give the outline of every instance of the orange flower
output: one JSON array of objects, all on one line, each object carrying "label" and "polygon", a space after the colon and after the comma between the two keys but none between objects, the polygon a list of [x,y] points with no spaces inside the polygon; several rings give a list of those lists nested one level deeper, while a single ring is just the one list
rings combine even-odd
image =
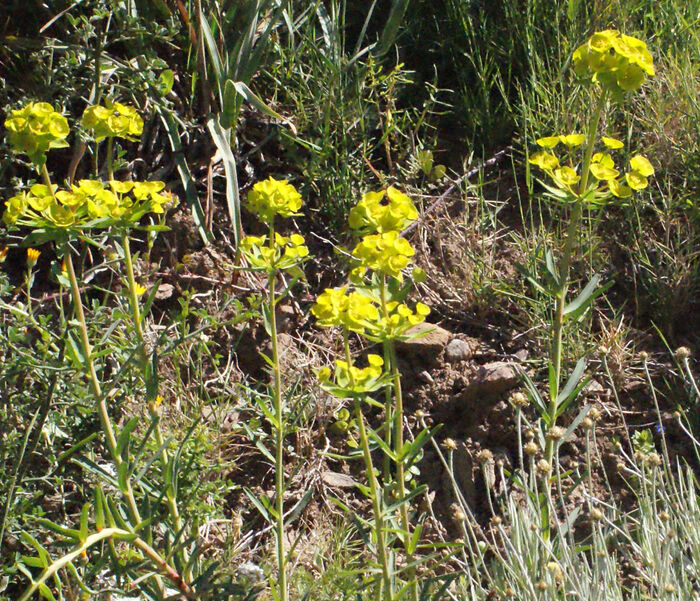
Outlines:
[{"label": "orange flower", "polygon": [[34,267],[36,264],[40,255],[40,251],[33,248],[27,248],[27,264],[30,269]]}]

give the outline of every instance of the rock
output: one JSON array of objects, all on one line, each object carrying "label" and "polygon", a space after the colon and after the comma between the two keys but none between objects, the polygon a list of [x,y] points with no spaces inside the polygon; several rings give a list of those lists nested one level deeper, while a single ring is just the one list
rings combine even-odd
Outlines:
[{"label": "rock", "polygon": [[430,374],[427,370],[424,370],[419,373],[418,372],[417,378],[422,381],[426,383],[433,384],[434,380]]},{"label": "rock", "polygon": [[445,347],[445,359],[452,364],[471,359],[480,346],[478,341],[472,339],[468,340],[454,339]]},{"label": "rock", "polygon": [[477,396],[484,396],[497,395],[514,387],[519,383],[520,379],[517,367],[513,363],[499,362],[492,362],[479,367],[478,370],[469,377],[466,378],[465,386],[461,393],[462,399],[469,400]]},{"label": "rock", "polygon": [[396,347],[405,354],[415,354],[427,359],[435,359],[438,354],[448,345],[452,336],[450,332],[439,326],[427,323],[421,323],[410,329],[407,333],[409,335],[421,335],[420,337],[401,342]]},{"label": "rock", "polygon": [[173,285],[168,283],[161,283],[158,288],[155,294],[155,300],[165,300],[171,298],[173,295],[175,290]]},{"label": "rock", "polygon": [[356,484],[353,478],[345,474],[329,471],[324,471],[320,473],[322,481],[331,488],[353,488]]}]

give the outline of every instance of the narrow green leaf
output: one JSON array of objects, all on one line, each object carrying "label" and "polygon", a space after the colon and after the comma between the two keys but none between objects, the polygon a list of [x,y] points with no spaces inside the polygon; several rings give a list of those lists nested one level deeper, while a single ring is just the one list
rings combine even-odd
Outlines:
[{"label": "narrow green leaf", "polygon": [[556,398],[556,404],[559,405],[567,399],[575,389],[583,374],[586,366],[586,362],[584,358],[581,358],[576,364],[564,387]]},{"label": "narrow green leaf", "polygon": [[296,128],[292,122],[266,105],[264,101],[258,96],[244,83],[238,80],[237,82],[233,82],[233,86],[237,93],[241,95],[249,104],[261,112],[286,124],[295,136],[297,133]]},{"label": "narrow green leaf", "polygon": [[595,274],[575,299],[567,304],[564,308],[564,315],[567,315],[575,311],[577,311],[582,307],[587,308],[593,298],[596,298],[593,295],[601,279],[599,275]]},{"label": "narrow green leaf", "polygon": [[[239,188],[235,158],[230,144],[232,131],[223,127],[218,118],[212,117],[207,122],[207,126],[214,142],[218,150],[222,157],[226,180],[226,195],[228,211],[232,226],[235,245],[237,249],[242,231]],[[228,88],[230,79],[226,83]]]},{"label": "narrow green leaf", "polygon": [[130,436],[139,423],[140,419],[136,417],[132,417],[126,424],[121,431],[117,439],[116,453],[124,459],[128,459],[124,454],[125,449],[127,449]]},{"label": "narrow green leaf", "polygon": [[194,222],[205,245],[209,244],[211,237],[204,226],[205,221],[204,216],[204,212],[198,197],[195,183],[185,158],[180,139],[177,123],[174,115],[165,109],[156,106],[156,109],[165,127],[173,154],[173,158],[176,164],[181,181],[185,190],[186,200],[191,210]]},{"label": "narrow green leaf", "polygon": [[81,511],[80,524],[80,531],[79,535],[81,543],[84,543],[87,538],[89,533],[88,528],[89,514],[90,504],[87,502],[83,504]]}]

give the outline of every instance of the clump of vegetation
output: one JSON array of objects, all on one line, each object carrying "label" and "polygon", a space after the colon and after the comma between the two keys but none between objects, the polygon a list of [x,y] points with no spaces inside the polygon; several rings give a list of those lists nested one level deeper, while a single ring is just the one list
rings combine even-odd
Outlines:
[{"label": "clump of vegetation", "polygon": [[[0,189],[3,193],[0,310],[0,599],[356,600],[601,599],[689,600],[698,594],[700,551],[698,388],[693,351],[698,333],[678,326],[695,322],[698,278],[694,201],[683,189],[694,180],[694,145],[679,149],[680,123],[661,132],[652,112],[669,110],[662,90],[687,75],[677,37],[661,26],[670,15],[658,6],[635,34],[597,23],[581,2],[546,8],[528,0],[512,5],[444,2],[438,7],[398,0],[362,11],[343,0],[143,3],[92,0],[57,13],[2,25],[8,44],[0,57],[7,71]],[[452,92],[422,61],[437,54],[438,31],[457,43],[440,50],[439,62],[457,75]],[[22,78],[26,50],[54,62]],[[666,299],[670,266],[678,264],[677,308]],[[625,1],[604,7],[612,23]],[[434,32],[419,49],[410,40]],[[499,10],[510,18],[492,29]],[[490,142],[463,148],[478,135]]]}]

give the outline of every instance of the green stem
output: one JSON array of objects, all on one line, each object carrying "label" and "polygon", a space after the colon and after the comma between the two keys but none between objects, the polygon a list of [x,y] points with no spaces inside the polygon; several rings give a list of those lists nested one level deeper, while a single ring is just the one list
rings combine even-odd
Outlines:
[{"label": "green stem", "polygon": [[[281,391],[281,377],[279,361],[276,316],[276,269],[271,269],[268,273],[269,316],[270,334],[272,347],[273,397],[275,416],[275,479],[277,555],[278,571],[278,601],[287,601],[288,597],[286,566],[286,556],[284,546],[285,523],[284,518],[284,496],[285,484],[283,447],[285,434],[282,396]],[[269,228],[269,242],[270,248],[275,249],[275,232],[273,221]]]},{"label": "green stem", "polygon": [[[394,340],[389,340],[388,344],[390,359],[390,365],[395,401],[394,424],[394,451],[398,458],[396,464],[396,478],[398,486],[398,497],[400,501],[406,497],[405,482],[405,465],[403,427],[403,399],[401,383],[401,376],[399,371]],[[408,511],[408,503],[401,503],[400,512],[403,534],[403,541],[408,563],[413,564],[413,553],[409,550],[411,538],[410,525]],[[418,601],[418,585],[416,580],[415,567],[410,567],[409,574],[411,596],[414,601]]]},{"label": "green stem", "polygon": [[113,142],[114,138],[111,136],[107,138],[107,144],[106,159],[105,159],[108,177],[110,181],[114,179],[113,166]]},{"label": "green stem", "polygon": [[388,557],[382,507],[382,493],[376,477],[372,461],[370,448],[360,400],[355,400],[355,414],[360,434],[360,443],[362,450],[374,513],[374,530],[377,547],[377,552],[382,571],[382,591],[379,597],[385,601],[394,601],[394,595]]},{"label": "green stem", "polygon": [[[140,372],[146,375],[149,361],[146,349],[146,344],[142,324],[142,319],[139,302],[139,297],[136,287],[132,255],[130,249],[130,239],[127,231],[123,231],[122,239],[132,315],[139,343]],[[151,417],[156,423],[154,430],[154,437],[158,446],[161,450],[160,456],[164,475],[169,472],[168,468],[170,461],[160,425],[160,421],[154,405],[154,399],[148,399],[148,405]],[[172,482],[166,482],[166,496],[169,512],[176,532],[180,533],[182,529],[182,522],[176,498],[175,487]],[[184,564],[188,565],[189,554],[183,549]],[[186,572],[185,577],[190,576]],[[174,474],[169,475],[173,478]]]},{"label": "green stem", "polygon": [[[385,390],[385,443],[388,448],[392,448],[393,424],[394,415],[391,390],[388,386]],[[388,318],[388,313],[386,293],[386,277],[382,273],[381,278],[380,296],[382,315],[384,318]],[[391,464],[389,456],[385,454],[383,462],[383,478],[386,483],[391,482]],[[383,341],[383,352],[385,364],[388,368],[391,364],[391,353],[388,341]]]},{"label": "green stem", "polygon": [[[382,511],[382,496],[381,489],[376,477],[371,456],[370,448],[363,416],[361,400],[355,399],[355,414],[359,429],[366,475],[369,484],[374,514],[374,530],[377,547],[377,553],[382,572],[382,586],[380,591],[379,598],[389,601],[393,601],[393,593],[391,585],[391,579]],[[353,364],[349,343],[349,329],[344,328],[343,335],[345,359],[347,364],[351,387],[355,384],[352,368]]]},{"label": "green stem", "polygon": [[[557,398],[560,390],[562,371],[563,339],[564,311],[566,306],[571,264],[575,247],[577,241],[583,206],[583,198],[586,193],[590,176],[590,167],[599,123],[603,107],[607,98],[606,91],[602,91],[594,113],[589,124],[586,147],[578,196],[571,213],[565,243],[559,268],[560,287],[557,294],[553,328],[552,356],[554,373],[553,386],[550,392],[550,399],[548,409],[549,422],[548,426],[550,430],[556,425],[558,405]],[[554,440],[548,438],[545,447],[545,458],[551,465],[554,452]]]},{"label": "green stem", "polygon": [[[102,392],[92,355],[92,350],[87,329],[87,324],[81,299],[80,291],[69,247],[67,244],[63,257],[69,277],[74,304],[80,327],[81,338],[86,368],[94,395],[97,401],[98,412],[109,452],[118,470],[124,460],[117,452],[117,443],[105,399]],[[130,509],[132,523],[135,527],[141,520],[130,480],[126,479],[125,487],[123,491]]]}]

